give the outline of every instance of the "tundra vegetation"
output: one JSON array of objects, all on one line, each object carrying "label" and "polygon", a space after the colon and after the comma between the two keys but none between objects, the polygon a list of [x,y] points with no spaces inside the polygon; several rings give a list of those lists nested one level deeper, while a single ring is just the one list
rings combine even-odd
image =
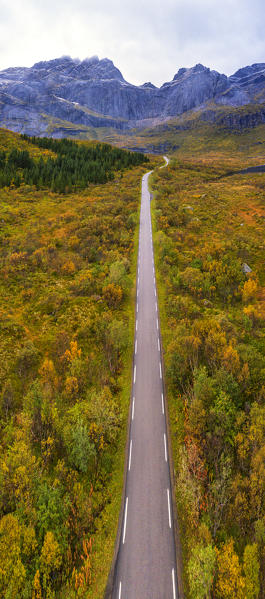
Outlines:
[{"label": "tundra vegetation", "polygon": [[[1,130],[0,148],[6,164],[16,164],[10,182],[1,188],[0,364],[0,597],[4,599],[36,599],[102,597],[112,556],[121,496],[124,450],[130,390],[130,375],[133,328],[133,291],[141,175],[146,169],[146,158],[98,144],[79,144],[61,141],[29,140]],[[108,162],[111,181],[99,185],[89,184],[86,189],[78,176],[69,183],[55,193],[52,172],[66,147],[78,166],[78,156],[93,156],[95,172]],[[29,166],[40,173],[50,169],[51,177],[33,180],[24,173]]]},{"label": "tundra vegetation", "polygon": [[223,131],[203,137],[203,131],[179,134],[180,148],[173,153],[169,168],[154,172],[152,185],[154,196],[153,210],[162,330],[176,483],[175,487],[183,550],[185,597],[192,599],[261,599],[265,592],[265,309],[264,233],[265,223],[264,174],[226,175],[247,166],[264,163],[264,156],[261,152],[264,141],[264,126],[255,130],[232,135]]}]

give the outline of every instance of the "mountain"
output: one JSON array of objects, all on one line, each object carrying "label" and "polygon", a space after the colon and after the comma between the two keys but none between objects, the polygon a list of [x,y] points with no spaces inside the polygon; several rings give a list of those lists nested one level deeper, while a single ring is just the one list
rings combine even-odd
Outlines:
[{"label": "mountain", "polygon": [[158,88],[149,82],[139,86],[133,85],[126,81],[118,68],[107,58],[101,60],[96,56],[82,61],[66,56],[54,60],[38,62],[30,68],[17,67],[0,71],[0,126],[19,132],[41,135],[48,134],[58,137],[69,135],[82,136],[87,132],[87,128],[110,128],[122,131],[159,123],[194,109],[204,108],[210,104],[240,107],[246,104],[265,102],[265,63],[257,64],[240,69],[230,77],[199,64],[191,68],[180,68],[171,81]]}]

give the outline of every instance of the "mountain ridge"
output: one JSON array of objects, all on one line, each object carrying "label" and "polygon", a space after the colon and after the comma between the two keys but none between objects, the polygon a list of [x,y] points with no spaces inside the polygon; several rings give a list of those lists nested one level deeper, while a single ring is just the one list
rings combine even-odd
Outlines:
[{"label": "mountain ridge", "polygon": [[[125,80],[121,72],[110,59],[93,56],[82,61],[67,55],[47,61],[36,62],[32,67],[11,67],[0,72],[0,126],[22,133],[37,135],[49,134],[49,124],[52,120],[69,123],[69,127],[74,126],[102,128],[109,127],[124,131],[137,127],[142,128],[144,122],[170,119],[199,108],[205,108],[210,101],[218,105],[238,107],[253,103],[262,104],[265,100],[265,63],[256,63],[239,69],[229,77],[199,63],[189,68],[181,67],[171,81],[163,83],[159,88],[148,82],[139,86],[132,84]],[[53,131],[53,135],[61,136],[61,131]]]}]

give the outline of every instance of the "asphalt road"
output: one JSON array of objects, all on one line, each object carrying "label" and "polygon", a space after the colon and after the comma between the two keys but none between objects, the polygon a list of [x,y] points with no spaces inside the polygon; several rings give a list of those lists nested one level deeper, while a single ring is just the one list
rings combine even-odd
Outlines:
[{"label": "asphalt road", "polygon": [[150,195],[148,189],[148,172],[142,179],[142,189],[138,263],[133,382],[133,394],[131,408],[131,419],[125,501],[121,537],[115,573],[113,599],[177,599],[176,556],[173,523],[172,499],[168,458],[168,446],[164,402],[157,297],[153,253],[150,207]]}]

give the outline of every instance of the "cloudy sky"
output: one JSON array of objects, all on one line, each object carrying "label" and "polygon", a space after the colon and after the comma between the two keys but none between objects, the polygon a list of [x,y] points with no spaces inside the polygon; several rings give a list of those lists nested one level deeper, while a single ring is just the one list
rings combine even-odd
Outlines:
[{"label": "cloudy sky", "polygon": [[157,85],[171,79],[178,69],[183,66],[188,67],[200,62],[223,73],[230,74],[240,67],[257,62],[265,62],[265,17],[264,0],[59,0],[0,0],[0,69],[12,66],[30,66],[35,62],[66,55],[82,59],[93,55],[110,58],[121,71],[126,79],[132,83],[139,84],[150,80]]}]

